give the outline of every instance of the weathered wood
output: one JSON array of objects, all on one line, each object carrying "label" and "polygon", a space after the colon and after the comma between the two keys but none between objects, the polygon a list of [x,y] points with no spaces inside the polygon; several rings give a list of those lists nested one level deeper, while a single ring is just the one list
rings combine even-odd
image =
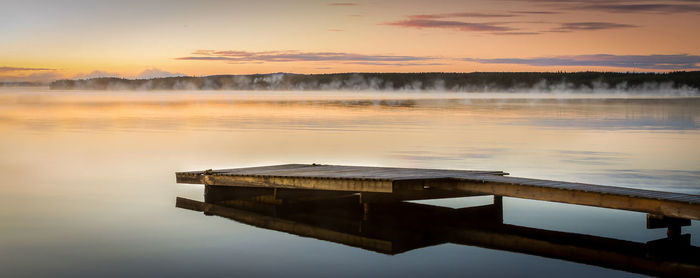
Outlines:
[{"label": "weathered wood", "polygon": [[261,178],[289,178],[338,179],[384,181],[417,180],[454,177],[483,174],[492,175],[506,175],[501,171],[477,171],[401,168],[377,167],[327,165],[310,164],[287,164],[283,165],[216,170],[202,171],[180,172],[176,173],[179,182],[186,183],[190,182],[199,183],[204,182],[196,182],[197,178],[201,178],[207,176],[227,176]]},{"label": "weathered wood", "polygon": [[530,179],[482,176],[469,179],[464,179],[448,184],[442,183],[434,185],[456,190],[528,199],[616,209],[643,212],[666,216],[689,219],[700,219],[700,196],[687,194],[653,191],[628,188],[618,188],[606,186],[560,182],[546,184],[531,182],[537,180]]},{"label": "weathered wood", "polygon": [[665,216],[689,219],[700,219],[700,196],[696,195],[577,183],[510,177],[502,171],[475,171],[349,166],[306,164],[288,164],[272,166],[185,172],[176,173],[177,182],[224,186],[281,188],[361,192],[394,194],[397,198],[417,198],[433,196],[445,196],[444,191],[455,191],[455,197],[461,194],[486,194],[618,209],[643,212]]}]

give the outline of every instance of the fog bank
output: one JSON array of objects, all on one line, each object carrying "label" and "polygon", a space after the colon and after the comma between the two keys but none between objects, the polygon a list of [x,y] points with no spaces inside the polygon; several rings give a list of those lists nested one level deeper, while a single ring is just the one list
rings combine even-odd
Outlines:
[{"label": "fog bank", "polygon": [[357,73],[323,74],[293,74],[285,73],[242,75],[222,75],[199,77],[172,77],[145,79],[99,78],[72,80],[59,80],[50,84],[50,89],[63,90],[240,90],[291,90],[312,91],[316,90],[367,91],[428,91],[451,92],[511,92],[604,93],[655,93],[692,96],[700,94],[700,71],[693,72],[647,73],[579,72],[575,73],[509,73],[505,72],[483,73]]}]

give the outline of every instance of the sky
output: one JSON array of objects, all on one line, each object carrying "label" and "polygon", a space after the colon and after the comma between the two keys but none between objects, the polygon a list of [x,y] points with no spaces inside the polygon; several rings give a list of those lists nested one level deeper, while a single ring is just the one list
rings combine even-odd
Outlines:
[{"label": "sky", "polygon": [[124,0],[118,1],[0,0],[0,81],[48,81],[64,78],[83,78],[109,76],[140,78],[184,75],[247,74],[282,72],[305,73],[366,72],[459,72],[492,71],[620,71],[659,72],[682,70],[700,70],[700,0],[655,1],[651,0],[608,1],[594,0],[521,0],[461,1],[443,0],[421,1],[236,1]]}]

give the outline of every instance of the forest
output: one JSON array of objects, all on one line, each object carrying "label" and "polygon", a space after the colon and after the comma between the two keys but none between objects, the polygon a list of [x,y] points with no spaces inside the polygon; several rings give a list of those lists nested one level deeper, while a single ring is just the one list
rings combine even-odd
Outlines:
[{"label": "forest", "polygon": [[667,89],[700,91],[700,71],[679,71],[666,73],[602,72],[488,72],[454,73],[435,72],[421,73],[354,73],[308,74],[279,73],[242,75],[217,75],[197,77],[184,76],[147,79],[99,78],[74,80],[68,79],[54,81],[50,85],[50,89],[63,90],[77,89],[82,90],[382,90],[386,91],[401,90],[487,92],[507,92],[527,90],[548,91],[559,91],[576,90],[583,91],[606,90],[628,91],[635,90],[660,90]]}]

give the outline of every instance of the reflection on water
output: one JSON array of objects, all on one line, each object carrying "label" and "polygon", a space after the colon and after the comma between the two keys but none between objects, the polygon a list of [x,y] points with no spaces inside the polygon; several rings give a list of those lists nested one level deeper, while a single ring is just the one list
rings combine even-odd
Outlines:
[{"label": "reflection on water", "polygon": [[[226,168],[293,163],[311,163],[451,169],[502,170],[516,176],[581,182],[700,194],[700,98],[631,99],[550,95],[485,95],[405,93],[261,92],[105,92],[15,91],[4,89],[0,91],[0,174],[3,178],[0,198],[0,277],[91,276],[163,275],[266,276],[434,275],[461,276],[465,273],[499,276],[554,275],[565,272],[575,276],[625,276],[629,273],[571,262],[485,248],[440,244],[391,256],[257,228],[223,219],[205,218],[191,212],[171,208],[174,197],[201,198],[202,187],[175,184],[172,172],[195,169]],[[645,230],[644,214],[516,199],[504,199],[504,222],[513,225],[639,242],[651,241],[665,236],[663,230]],[[695,247],[700,244],[697,221],[685,229]]]},{"label": "reflection on water", "polygon": [[[166,95],[146,93],[136,96],[132,93],[123,93],[115,95],[91,94],[84,96],[55,94],[32,95],[0,94],[0,105],[4,112],[0,117],[5,125],[11,124],[22,125],[31,128],[88,129],[151,129],[155,130],[186,129],[217,129],[269,127],[279,129],[325,129],[358,130],[381,128],[385,125],[420,128],[419,124],[448,121],[452,124],[497,123],[503,125],[536,126],[556,129],[651,130],[695,130],[698,126],[697,110],[700,98],[640,99],[589,99],[563,98],[559,99],[521,98],[465,98],[458,94],[444,95],[440,99],[430,98],[430,94],[420,94],[417,99],[404,99],[417,96],[396,94],[384,95],[355,96],[347,94],[334,99],[307,93],[300,96],[282,96],[278,99],[258,94],[248,95]],[[386,99],[371,99],[382,97]]]},{"label": "reflection on water", "polygon": [[689,245],[689,234],[642,243],[578,234],[523,227],[503,223],[503,209],[501,197],[494,197],[494,204],[455,209],[437,206],[393,201],[389,197],[384,201],[375,198],[372,203],[362,203],[362,197],[344,192],[214,186],[206,186],[204,202],[177,197],[176,207],[202,212],[206,215],[216,215],[258,227],[347,245],[385,254],[393,255],[430,246],[450,243],[523,253],[651,275],[695,277],[700,271],[700,248]]}]

